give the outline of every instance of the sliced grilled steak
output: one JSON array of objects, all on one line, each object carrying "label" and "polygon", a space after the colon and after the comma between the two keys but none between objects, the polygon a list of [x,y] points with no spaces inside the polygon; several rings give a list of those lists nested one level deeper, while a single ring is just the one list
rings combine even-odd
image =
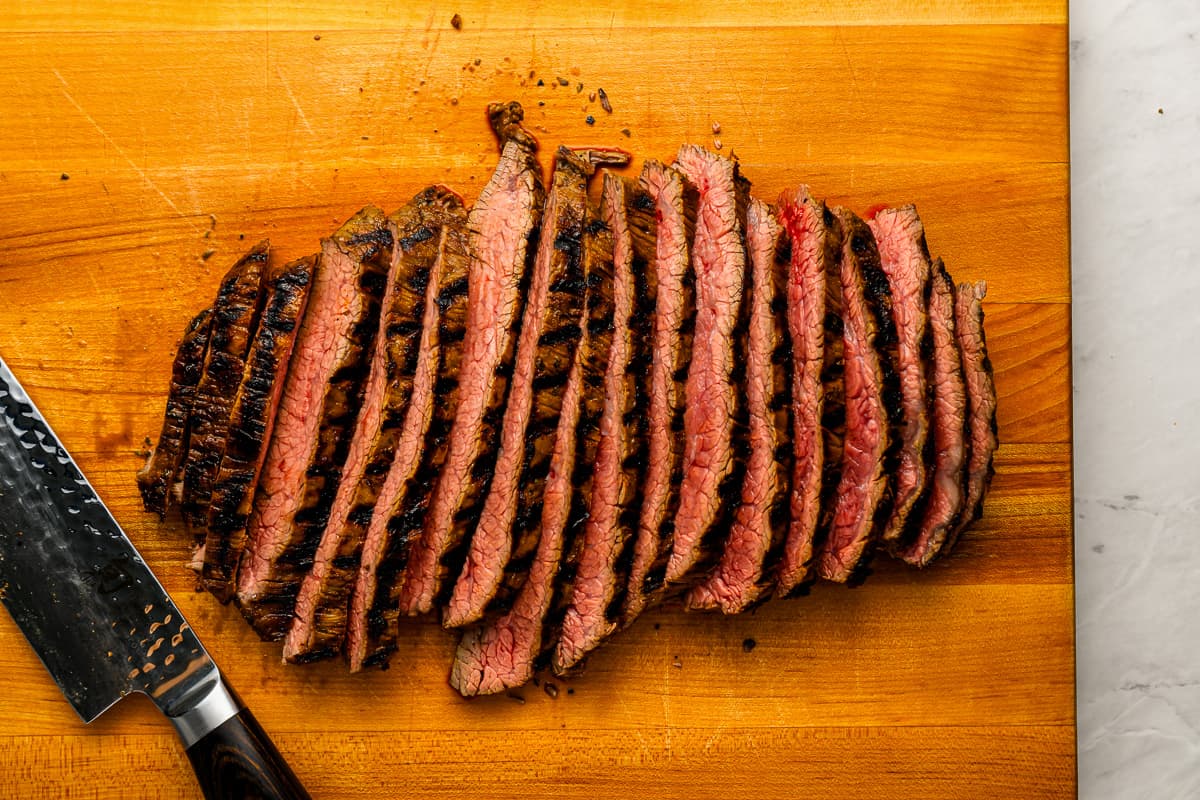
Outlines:
[{"label": "sliced grilled steak", "polygon": [[897,373],[897,343],[887,279],[880,266],[879,254],[869,227],[851,212],[840,208],[834,210],[843,231],[841,258],[841,283],[843,292],[846,428],[841,478],[835,502],[831,529],[820,554],[820,577],[837,582],[854,582],[864,577],[871,542],[878,537],[891,511],[892,484],[899,441],[896,428],[900,420],[901,407]]},{"label": "sliced grilled steak", "polygon": [[633,552],[622,624],[630,624],[656,597],[663,586],[671,545],[683,471],[685,386],[693,349],[692,338],[695,315],[695,282],[690,259],[690,245],[695,227],[697,195],[678,170],[655,161],[646,161],[640,180],[644,192],[654,200],[657,224],[656,251],[653,272],[657,281],[648,408],[648,455],[642,490],[641,516]]},{"label": "sliced grilled steak", "polygon": [[[368,467],[349,517],[350,525],[367,525],[351,599],[345,649],[352,671],[384,663],[394,648],[397,620],[397,578],[403,574],[411,542],[419,535],[429,490],[445,458],[448,436],[457,406],[457,384],[467,313],[467,277],[469,263],[467,213],[460,197],[444,187],[431,187],[418,194],[409,206],[392,216],[400,231],[399,245],[415,266],[409,283],[415,288],[427,281],[416,367],[411,386],[411,399],[389,389],[388,409],[404,410],[394,448],[382,441]],[[420,276],[426,247],[435,246],[434,258],[423,280]]]},{"label": "sliced grilled steak", "polygon": [[[445,201],[436,189],[421,193],[389,220],[395,243],[382,307],[379,334],[374,343],[362,404],[336,496],[310,572],[304,577],[283,651],[287,661],[310,661],[333,656],[340,650],[345,634],[352,580],[358,572],[362,545],[382,484],[395,458],[404,456],[410,476],[420,455],[415,446],[422,438],[416,430],[407,441],[407,453],[396,452],[413,389],[423,331],[426,299],[431,283],[430,272],[438,258],[441,240],[437,211]],[[420,418],[428,419],[429,409],[417,413]]]},{"label": "sliced grilled steak", "polygon": [[792,429],[793,466],[788,533],[781,552],[768,559],[776,562],[776,593],[784,596],[803,590],[810,578],[814,552],[829,530],[836,492],[840,481],[845,419],[841,261],[842,231],[840,223],[824,203],[813,198],[805,185],[779,198],[780,219],[786,229],[791,243],[787,314],[793,356],[792,369],[793,424]]},{"label": "sliced grilled steak", "polygon": [[414,615],[430,612],[447,582],[461,569],[468,534],[477,521],[492,478],[498,434],[519,334],[521,307],[536,243],[544,198],[540,166],[536,159],[536,140],[519,125],[524,113],[518,103],[489,105],[489,118],[502,147],[500,162],[469,216],[472,260],[469,277],[468,315],[457,411],[449,442],[449,450],[433,492],[421,537],[413,544],[399,600],[400,613]]},{"label": "sliced grilled steak", "polygon": [[929,320],[932,337],[932,356],[928,367],[933,396],[932,424],[935,456],[929,494],[916,534],[898,550],[898,554],[904,561],[919,566],[925,566],[937,555],[959,519],[963,506],[965,473],[967,460],[966,423],[968,419],[966,390],[955,326],[955,288],[940,259],[933,264],[929,310]]},{"label": "sliced grilled steak", "polygon": [[561,621],[570,600],[571,587],[582,544],[592,472],[598,446],[605,374],[613,331],[612,235],[595,208],[589,208],[583,239],[583,268],[587,285],[585,300],[586,318],[564,394],[551,464],[544,491],[540,536],[530,572],[510,611],[485,626],[468,629],[459,644],[449,682],[463,695],[490,694],[521,685],[531,678],[540,655],[549,653],[561,627]]},{"label": "sliced grilled steak", "polygon": [[190,320],[176,353],[162,428],[157,443],[144,466],[136,475],[145,510],[164,516],[169,505],[174,499],[172,489],[180,474],[180,468],[185,459],[190,414],[196,389],[202,377],[210,331],[211,309],[205,309]]},{"label": "sliced grilled steak", "polygon": [[582,238],[590,164],[562,146],[557,151],[517,347],[516,361],[500,435],[499,452],[492,481],[463,571],[442,616],[444,627],[457,627],[479,620],[489,608],[504,608],[524,580],[536,550],[541,521],[542,494],[554,447],[563,395],[579,338],[584,289],[581,259]]},{"label": "sliced grilled steak", "polygon": [[919,524],[921,503],[928,488],[927,463],[932,465],[934,459],[929,434],[930,402],[926,379],[926,360],[932,347],[928,323],[929,292],[931,267],[922,223],[913,204],[897,208],[879,210],[868,223],[877,241],[882,269],[887,276],[893,300],[892,305],[898,341],[898,367],[903,415],[898,467],[891,515],[881,535],[885,541],[897,541],[906,530],[911,516]]},{"label": "sliced grilled steak", "polygon": [[215,482],[207,524],[207,535],[203,552],[202,576],[205,587],[224,604],[232,598],[238,566],[245,546],[247,522],[251,511],[254,493],[265,457],[297,332],[308,298],[316,257],[311,255],[271,271],[266,278],[263,311],[246,360],[244,374],[232,409],[226,445]]},{"label": "sliced grilled steak", "polygon": [[992,366],[987,353],[982,301],[986,295],[986,283],[960,284],[957,290],[955,309],[956,334],[962,356],[969,408],[968,431],[970,452],[967,468],[966,494],[961,519],[943,546],[942,552],[950,552],[962,531],[982,515],[984,500],[994,473],[993,458],[998,445],[996,414],[996,394]]},{"label": "sliced grilled steak", "polygon": [[298,336],[265,465],[262,470],[249,527],[249,540],[238,572],[237,600],[243,614],[263,639],[282,638],[292,618],[296,596],[303,576],[309,571],[334,498],[362,400],[364,379],[379,321],[380,307],[394,240],[383,212],[371,205],[354,216],[322,246],[307,309]]},{"label": "sliced grilled steak", "polygon": [[788,528],[790,474],[792,467],[792,450],[788,435],[792,423],[791,366],[792,352],[786,320],[788,261],[779,259],[782,228],[766,204],[754,199],[748,207],[746,227],[747,252],[749,257],[749,326],[745,389],[749,420],[750,455],[741,492],[741,502],[719,563],[706,580],[693,588],[686,597],[686,607],[695,610],[720,610],[728,614],[738,613],[760,600],[769,589],[772,577],[765,568],[767,554],[779,550]]},{"label": "sliced grilled steak", "polygon": [[640,510],[636,496],[646,457],[646,394],[643,382],[650,372],[655,280],[652,271],[656,248],[653,237],[654,202],[636,183],[605,173],[600,214],[613,235],[613,332],[604,379],[604,405],[588,500],[588,514],[571,590],[552,661],[553,668],[560,675],[578,666],[584,657],[616,629],[624,598],[632,536],[636,532]]},{"label": "sliced grilled steak", "polygon": [[702,561],[702,554],[718,553],[738,503],[746,459],[745,404],[741,385],[745,364],[742,347],[746,258],[743,237],[745,205],[749,187],[740,177],[735,163],[690,144],[679,149],[676,165],[698,192],[699,200],[692,256],[696,285],[696,313],[693,356],[687,379],[684,421],[686,443],[679,506],[675,520],[671,553],[665,576],[666,582],[683,582],[713,565]]},{"label": "sliced grilled steak", "polygon": [[261,287],[269,256],[269,242],[263,241],[256,245],[231,268],[223,280],[214,303],[209,346],[202,377],[196,389],[191,410],[187,453],[183,468],[183,495],[181,510],[186,524],[198,542],[204,541],[213,486],[225,446],[232,405],[243,376],[246,356],[260,307]]}]

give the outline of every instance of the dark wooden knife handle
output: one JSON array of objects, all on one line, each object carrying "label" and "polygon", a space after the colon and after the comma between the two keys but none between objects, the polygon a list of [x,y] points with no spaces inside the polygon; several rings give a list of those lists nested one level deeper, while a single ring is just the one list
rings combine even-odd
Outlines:
[{"label": "dark wooden knife handle", "polygon": [[242,708],[237,714],[194,743],[186,752],[207,800],[311,800],[309,795],[248,709]]}]

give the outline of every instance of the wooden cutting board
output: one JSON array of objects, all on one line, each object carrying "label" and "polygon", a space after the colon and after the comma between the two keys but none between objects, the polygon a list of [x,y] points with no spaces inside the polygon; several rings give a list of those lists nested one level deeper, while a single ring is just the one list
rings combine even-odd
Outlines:
[{"label": "wooden cutting board", "polygon": [[[464,797],[1045,798],[1075,795],[1066,0],[766,2],[698,7],[668,0],[583,5],[568,12],[546,4],[464,0],[419,8],[394,0],[354,8],[331,0],[289,0],[249,10],[235,0],[195,3],[47,0],[7,9],[0,25],[0,348],[220,663],[317,798]],[[987,325],[999,394],[1000,453],[986,515],[950,557],[919,573],[882,560],[862,588],[819,586],[808,599],[774,603],[738,619],[653,612],[594,656],[584,677],[466,703],[444,683],[455,640],[432,624],[406,625],[391,670],[352,677],[338,661],[301,668],[280,665],[278,645],[259,643],[233,610],[194,590],[181,529],[141,512],[132,478],[161,419],[173,348],[189,316],[209,303],[220,275],[253,241],[269,236],[279,259],[302,255],[367,201],[395,208],[428,182],[447,182],[473,201],[497,157],[482,114],[487,100],[519,98],[548,153],[556,143],[622,145],[642,157],[669,158],[684,140],[735,153],[763,199],[805,180],[819,194],[862,211],[874,203],[918,202],[932,247],[959,280],[988,280]],[[199,795],[169,727],[141,697],[124,702],[90,727],[80,723],[7,616],[0,613],[0,797],[195,798]],[[611,115],[589,98],[602,86],[612,101]]]}]

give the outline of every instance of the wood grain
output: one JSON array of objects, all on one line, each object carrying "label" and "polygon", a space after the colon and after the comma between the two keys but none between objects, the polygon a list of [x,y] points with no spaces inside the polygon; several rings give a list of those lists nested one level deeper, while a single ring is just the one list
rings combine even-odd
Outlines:
[{"label": "wood grain", "polygon": [[[362,7],[317,0],[257,4],[48,0],[7,10],[0,29],[0,317],[0,349],[314,797],[591,797],[636,792],[640,797],[1065,798],[1074,796],[1074,712],[1066,5],[1060,0],[797,3],[773,0],[746,8],[658,0],[585,5],[566,15],[553,4],[477,0],[421,6],[388,0]],[[670,158],[681,142],[723,143],[766,200],[798,182],[860,212],[876,202],[917,202],[933,249],[959,280],[988,280],[987,327],[998,387],[1001,448],[986,514],[949,557],[918,573],[882,558],[862,588],[818,587],[811,596],[729,619],[657,609],[595,655],[586,673],[550,696],[538,685],[502,697],[463,702],[444,683],[455,639],[431,624],[406,624],[392,670],[350,677],[339,662],[284,668],[277,645],[259,643],[236,612],[193,590],[182,529],[141,512],[133,479],[146,438],[157,435],[174,346],[189,317],[209,302],[220,276],[248,245],[267,235],[283,260],[315,251],[321,238],[368,201],[395,208],[430,181],[445,181],[473,201],[496,159],[482,105],[510,97],[522,100],[548,155],[556,142],[618,144],[643,157]],[[0,615],[0,665],[14,690],[0,694],[0,797],[199,798],[185,755],[150,704],[133,698],[83,727],[6,615]],[[601,85],[613,100],[611,116],[587,95]]]}]

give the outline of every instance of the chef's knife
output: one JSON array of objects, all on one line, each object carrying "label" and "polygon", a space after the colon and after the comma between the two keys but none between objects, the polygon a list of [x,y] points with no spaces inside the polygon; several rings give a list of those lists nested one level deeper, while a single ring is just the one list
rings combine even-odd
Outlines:
[{"label": "chef's knife", "polygon": [[309,798],[307,793],[248,710],[239,701],[180,612],[8,368],[0,358],[0,598],[80,717],[88,723],[133,691],[146,694],[176,727],[206,798]]}]

